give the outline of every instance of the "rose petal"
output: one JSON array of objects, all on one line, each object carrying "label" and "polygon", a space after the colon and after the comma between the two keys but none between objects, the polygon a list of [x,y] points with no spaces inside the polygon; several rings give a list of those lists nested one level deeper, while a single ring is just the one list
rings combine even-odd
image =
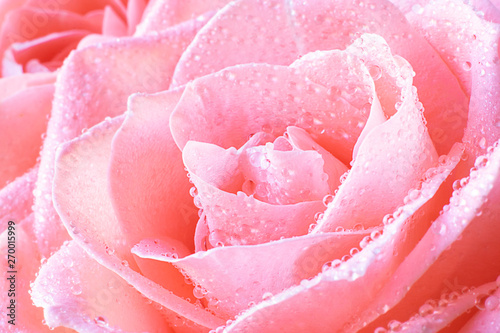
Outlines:
[{"label": "rose petal", "polygon": [[340,184],[340,178],[344,173],[348,171],[348,168],[334,156],[313,140],[302,128],[291,126],[287,128],[288,139],[294,147],[303,150],[313,150],[318,152],[321,156],[324,162],[323,168],[326,175],[328,175],[328,182],[330,193],[334,193]]},{"label": "rose petal", "polygon": [[0,79],[0,102],[9,97],[27,88],[40,85],[54,83],[56,79],[56,73],[45,73],[43,74],[26,74],[5,78]]},{"label": "rose petal", "polygon": [[136,27],[141,21],[142,16],[147,4],[147,0],[129,0],[127,4],[127,12],[128,34],[133,35],[136,29]]},{"label": "rose petal", "polygon": [[[411,234],[406,221],[418,211],[433,209],[432,203],[437,190],[459,161],[462,150],[458,146],[452,158],[429,173],[429,177],[420,185],[423,195],[409,201],[397,213],[393,222],[386,225],[382,233],[373,234],[361,243],[362,250],[336,268],[329,269],[303,285],[291,288],[267,301],[262,302],[241,315],[227,328],[228,332],[250,331],[273,332],[286,325],[288,332],[328,332],[340,330],[353,331],[362,327],[365,320],[370,320],[379,314],[369,306],[403,258],[419,240],[412,237],[408,238]],[[420,223],[427,223],[428,216],[424,215]],[[350,301],[346,302],[338,302],[339,299]],[[364,314],[360,309],[368,309]],[[399,251],[399,255],[393,255]],[[406,238],[406,242],[401,241]]]},{"label": "rose petal", "polygon": [[18,42],[22,42],[46,36],[52,33],[61,32],[71,30],[83,30],[91,32],[99,32],[101,29],[101,22],[95,22],[95,20],[90,20],[84,16],[74,13],[63,11],[46,10],[34,7],[36,8],[22,8],[14,10],[7,15],[6,20],[2,27],[0,34],[0,50],[2,54],[12,44]]},{"label": "rose petal", "polygon": [[465,133],[464,142],[467,142],[474,157],[484,153],[486,149],[500,138],[500,106],[496,101],[500,100],[500,80],[498,80],[500,73],[499,52],[498,54],[499,44],[500,27],[496,25],[495,33],[491,33],[484,37],[484,45],[490,45],[491,49],[486,52],[480,49],[475,53],[473,58],[475,63],[482,64],[473,68],[472,75],[472,87],[468,121]]},{"label": "rose petal", "polygon": [[[114,208],[124,229],[124,234],[132,245],[145,238],[156,237],[171,237],[180,241],[189,249],[193,250],[193,236],[195,225],[197,221],[196,210],[189,195],[190,185],[183,166],[181,154],[174,142],[168,130],[170,114],[182,94],[182,89],[153,95],[134,95],[129,101],[129,109],[125,122],[114,138],[109,177],[111,194]],[[186,211],[190,211],[191,218],[186,219]],[[144,221],[138,224],[138,220]],[[152,182],[156,185],[151,187]]]},{"label": "rose petal", "polygon": [[[476,11],[468,5],[459,1],[451,0],[447,1],[431,1],[423,6],[418,5],[413,12],[409,12],[406,16],[423,34],[441,55],[443,59],[459,79],[463,88],[470,96],[468,120],[464,141],[468,143],[469,154],[476,157],[484,153],[486,148],[500,138],[499,121],[500,111],[496,102],[500,97],[500,82],[497,78],[500,74],[500,66],[498,60],[498,40],[500,33],[500,26],[487,21]],[[447,115],[447,121],[444,126],[452,128],[459,128],[461,119],[466,117],[468,113],[464,112],[458,117],[452,113]],[[442,140],[448,140],[447,135],[443,135]]]},{"label": "rose petal", "polygon": [[73,241],[64,246],[53,255],[41,269],[32,289],[32,297],[36,306],[43,307],[46,324],[50,327],[64,326],[79,331],[94,332],[106,330],[113,331],[136,331],[173,332],[166,322],[161,313],[137,291],[130,287],[126,282],[113,272],[98,263]]},{"label": "rose petal", "polygon": [[365,63],[365,59],[360,58],[354,51],[353,53],[352,47],[345,50],[317,51],[306,54],[291,64],[289,67],[295,69],[312,81],[327,88],[329,95],[341,98],[349,103],[357,109],[362,109],[373,97],[373,80]]},{"label": "rose petal", "polygon": [[24,3],[28,0],[14,0],[10,1],[1,1],[0,4],[0,21],[4,23],[4,18],[6,14],[7,14],[11,11],[24,5]]},{"label": "rose petal", "polygon": [[484,20],[491,21],[496,23],[500,23],[500,2],[497,0],[471,0],[468,4],[472,6],[478,14],[484,13]]},{"label": "rose petal", "polygon": [[63,12],[66,11],[72,12],[80,14],[85,14],[92,11],[103,8],[108,5],[112,7],[114,10],[125,18],[125,7],[122,1],[118,0],[97,0],[75,1],[67,0],[55,2],[44,0],[27,0],[26,7],[38,8],[44,11],[48,11],[51,10]]},{"label": "rose petal", "polygon": [[136,35],[143,35],[155,31],[160,31],[174,25],[194,19],[203,20],[210,17],[218,10],[231,1],[228,0],[150,0],[146,8],[143,19],[137,28]]},{"label": "rose petal", "polygon": [[[188,140],[212,143],[225,148],[242,146],[252,134],[266,130],[276,136],[282,135],[288,126],[296,126],[306,129],[316,142],[345,164],[350,161],[355,141],[361,130],[358,126],[358,120],[364,121],[367,117],[367,110],[359,110],[337,95],[329,95],[326,88],[310,81],[301,74],[293,73],[297,71],[286,67],[260,64],[252,64],[233,67],[198,79],[188,84],[180,101],[172,115],[170,126],[175,142],[182,149]],[[319,125],[310,122],[310,118]]]},{"label": "rose petal", "polygon": [[[445,306],[434,306],[432,301],[424,304],[419,308],[419,313],[411,318],[407,321],[402,323],[394,321],[387,326],[398,330],[398,332],[409,333],[419,333],[425,330],[431,332],[444,332],[440,330],[452,332],[457,332],[457,328],[450,329],[450,324],[455,324],[454,320],[465,313],[471,311],[475,305],[479,306],[478,302],[483,298],[487,298],[487,295],[497,288],[495,281],[481,286],[473,290],[461,295],[457,293],[448,295],[449,301],[444,294],[441,300],[446,299]],[[493,332],[492,325],[488,325],[482,330],[476,332]],[[490,330],[486,329],[487,326]],[[436,300],[435,304],[438,304]]]},{"label": "rose petal", "polygon": [[128,30],[126,23],[122,19],[110,6],[106,6],[104,10],[104,14],[102,26],[102,34],[108,36],[123,36],[127,35]]},{"label": "rose petal", "polygon": [[[329,176],[324,170],[324,161],[319,153],[315,151],[305,151],[299,150],[285,151],[275,150],[271,143],[265,146],[252,147],[243,151],[240,157],[240,169],[246,182],[241,189],[248,196],[252,195],[258,200],[276,205],[287,205],[299,203],[305,201],[314,201],[321,200],[328,194],[333,193],[328,186],[327,180]],[[250,186],[245,187],[248,183]]]},{"label": "rose petal", "polygon": [[[224,191],[210,183],[204,176],[204,169],[198,170],[197,164],[209,164],[197,162],[202,159],[212,161],[214,156],[222,156],[226,154],[222,148],[206,143],[190,141],[184,148],[183,155],[184,162],[190,174],[191,179],[197,190],[195,201],[199,207],[203,208],[211,234],[209,238],[210,243],[214,246],[221,242],[225,245],[257,244],[279,239],[283,237],[288,237],[306,234],[310,224],[314,222],[314,215],[325,210],[322,201],[309,201],[287,205],[274,205],[257,200],[252,196],[247,196],[244,192],[232,193]],[[237,161],[237,154],[235,149],[232,153],[232,164],[236,167],[232,168],[230,163],[228,170],[236,173]],[[219,177],[229,177],[234,174],[227,171],[219,173]],[[218,149],[219,153],[214,154]]]},{"label": "rose petal", "polygon": [[35,165],[38,156],[42,145],[42,134],[46,131],[48,119],[52,106],[52,101],[54,93],[54,84],[43,84],[28,87],[0,101],[0,152],[0,187],[4,186],[10,181],[23,174],[29,169]]},{"label": "rose petal", "polygon": [[[464,187],[455,191],[449,205],[444,208],[443,212],[433,223],[419,243],[400,266],[389,282],[380,300],[386,303],[393,297],[387,295],[399,295],[393,302],[399,302],[394,308],[374,323],[379,326],[391,318],[397,318],[409,316],[414,309],[415,302],[422,303],[427,299],[439,297],[439,293],[445,288],[450,289],[456,288],[451,283],[456,280],[458,284],[468,286],[476,286],[495,279],[500,271],[500,264],[496,258],[499,251],[498,240],[500,233],[497,221],[498,207],[497,203],[500,196],[500,150],[497,144],[490,154],[478,158],[476,162],[476,170],[472,170],[470,178],[465,178],[461,182]],[[408,286],[412,286],[409,292]]]},{"label": "rose petal", "polygon": [[[48,327],[42,324],[43,314],[41,310],[33,306],[29,293],[30,287],[30,282],[34,279],[39,267],[41,259],[35,244],[32,240],[32,235],[30,231],[33,221],[33,214],[21,219],[10,219],[16,224],[11,226],[11,231],[7,230],[3,231],[0,237],[0,252],[5,261],[5,268],[2,281],[0,284],[0,291],[5,296],[1,298],[0,303],[5,316],[0,323],[0,329],[5,332],[11,332],[13,327],[22,332],[49,332]],[[7,261],[9,253],[15,257],[14,269],[9,269],[7,265],[11,263]],[[14,318],[8,316],[12,311],[6,307],[10,306],[11,300],[15,300]],[[13,247],[8,246],[8,238],[15,243],[14,253],[7,251]],[[14,319],[15,326],[7,322]],[[13,281],[7,279],[13,275],[15,280]],[[9,219],[5,219],[5,228]],[[8,271],[14,271],[17,273],[12,274]],[[14,292],[16,295],[9,295]],[[16,287],[11,287],[13,283]]]},{"label": "rose petal", "polygon": [[164,307],[164,312],[170,323],[175,323],[177,318],[185,318],[185,327],[198,328],[211,328],[220,324],[220,320],[202,309],[180,298],[173,293],[176,282],[172,283],[168,280],[169,290],[163,288],[137,272],[137,265],[130,251],[132,245],[123,240],[123,227],[119,223],[114,213],[108,190],[108,176],[112,145],[112,140],[124,116],[120,116],[98,124],[80,137],[61,145],[56,162],[56,169],[54,179],[54,204],[61,219],[73,238],[97,261],[120,276],[146,297],[158,303]]},{"label": "rose petal", "polygon": [[3,232],[7,227],[7,222],[10,220],[17,222],[21,221],[31,214],[31,208],[33,204],[33,192],[38,172],[38,167],[34,167],[24,174],[16,179],[0,190],[0,217],[3,222],[0,226],[0,232]]},{"label": "rose petal", "polygon": [[[363,1],[363,7],[354,2],[346,0],[327,1],[315,0],[306,2],[294,0],[290,2],[296,34],[303,49],[303,53],[318,50],[343,49],[347,47],[360,32],[380,34],[387,41],[393,53],[401,56],[408,60],[416,73],[414,85],[418,88],[419,97],[425,108],[425,113],[432,139],[436,142],[436,149],[441,154],[447,153],[454,142],[460,141],[466,123],[467,97],[461,90],[456,79],[430,45],[408,24],[403,15],[389,1],[379,0]],[[454,118],[454,126],[450,126],[450,116]],[[442,139],[442,135],[446,135],[447,139]]]},{"label": "rose petal", "polygon": [[240,0],[232,3],[218,12],[200,32],[183,54],[175,71],[172,83],[172,87],[185,84],[189,81],[234,65],[246,63],[263,63],[281,65],[288,65],[294,61],[299,54],[295,39],[291,38],[295,33],[290,25],[286,6],[282,0],[272,0],[264,2],[256,1],[244,1]]},{"label": "rose petal", "polygon": [[[25,42],[12,44],[11,48],[16,62],[23,65],[32,59],[37,59],[42,62],[46,62],[58,57],[64,59],[78,44],[82,38],[89,34],[89,31],[78,30],[72,30],[58,33],[53,33],[40,38]],[[65,52],[61,56],[61,51]]]},{"label": "rose petal", "polygon": [[[60,146],[58,153],[56,173],[54,177],[54,205],[62,218],[68,217],[66,227],[72,236],[83,233],[93,242],[103,244],[117,252],[119,256],[130,262],[134,262],[126,243],[122,242],[123,234],[115,215],[107,190],[107,179],[103,176],[98,177],[99,174],[106,175],[108,170],[108,165],[112,139],[114,134],[124,120],[124,116],[120,116],[111,120],[103,122],[92,131],[87,133],[80,137]],[[71,212],[61,207],[69,207],[76,200],[81,208],[74,207]],[[78,181],[79,178],[89,180],[88,186],[82,188]],[[78,190],[78,196],[74,199],[74,193]],[[92,222],[87,224],[82,224],[83,220]],[[97,223],[101,220],[107,223]]]},{"label": "rose petal", "polygon": [[276,294],[313,276],[320,272],[324,263],[340,258],[349,253],[350,249],[357,246],[362,238],[372,231],[368,231],[344,232],[298,237],[259,245],[249,246],[238,246],[217,248],[204,252],[200,252],[181,259],[174,259],[162,254],[168,250],[160,244],[154,245],[147,242],[142,242],[136,245],[132,251],[139,256],[172,263],[195,283],[195,296],[208,299],[208,308],[227,319],[248,308],[250,302],[259,303],[266,293]]},{"label": "rose petal", "polygon": [[[351,170],[319,224],[314,232],[333,231],[338,225],[349,229],[360,223],[366,228],[379,225],[385,215],[393,211],[399,206],[403,204],[403,200],[411,189],[417,184],[426,170],[435,165],[437,161],[437,155],[422,118],[422,114],[415,105],[416,99],[412,92],[411,85],[411,76],[406,73],[412,69],[401,57],[393,57],[383,39],[376,35],[362,35],[362,47],[358,52],[366,58],[370,58],[377,65],[384,74],[391,73],[396,84],[400,87],[401,93],[398,110],[390,119],[370,130],[365,137],[360,137],[358,141],[363,139],[360,145]],[[354,53],[359,42],[348,48]],[[374,107],[371,112],[380,112],[380,108]]]},{"label": "rose petal", "polygon": [[[306,75],[311,80],[328,88],[330,95],[337,94],[352,105],[361,110],[370,110],[368,121],[358,120],[358,126],[363,128],[354,148],[353,159],[357,156],[359,146],[369,132],[376,126],[384,122],[387,116],[392,116],[395,112],[395,103],[399,100],[401,87],[396,86],[394,78],[395,74],[391,67],[380,65],[387,62],[383,57],[376,57],[379,51],[362,53],[357,45],[365,44],[363,37],[367,39],[368,44],[376,44],[371,47],[379,48],[377,44],[372,41],[377,37],[365,34],[344,51],[335,50],[331,51],[318,51],[307,54],[293,63],[290,67],[297,69]],[[386,48],[385,42],[380,43]],[[318,67],[326,69],[319,71]],[[383,106],[379,103],[381,99]],[[389,59],[393,58],[389,54]]]},{"label": "rose petal", "polygon": [[[478,301],[481,302],[480,306],[481,310],[485,310],[476,313],[472,319],[465,325],[459,333],[475,332],[491,332],[500,331],[500,308],[499,304],[500,300],[500,289],[497,289],[495,293],[488,297],[486,291],[482,296],[482,298]],[[499,283],[497,282],[495,287],[499,287]],[[481,291],[476,290],[476,295]]]},{"label": "rose petal", "polygon": [[[476,47],[474,40],[483,33],[487,23],[482,20],[474,14],[471,8],[463,3],[451,0],[445,1],[426,1],[426,3],[416,5],[414,9],[407,12],[406,17],[441,54],[443,59],[458,78],[463,90],[470,96],[471,88],[471,84],[472,50]],[[449,9],[454,7],[454,11]],[[433,24],[430,23],[432,19]]]},{"label": "rose petal", "polygon": [[[35,206],[36,220],[35,224],[42,253],[47,254],[54,250],[67,235],[53,209],[51,201],[53,166],[56,148],[61,143],[69,140],[80,134],[83,129],[91,127],[106,117],[123,113],[126,108],[126,102],[129,95],[136,92],[154,92],[166,89],[170,81],[170,74],[184,48],[190,41],[196,32],[196,28],[190,27],[191,29],[178,30],[174,28],[154,36],[127,38],[96,45],[92,45],[73,53],[66,61],[58,76],[52,114],[43,150],[37,187],[39,191]],[[129,66],[131,62],[137,65],[131,70]]]}]

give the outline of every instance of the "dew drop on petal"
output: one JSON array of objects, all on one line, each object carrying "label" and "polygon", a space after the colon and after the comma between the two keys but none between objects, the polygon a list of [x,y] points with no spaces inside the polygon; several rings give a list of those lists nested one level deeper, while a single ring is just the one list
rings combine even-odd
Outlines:
[{"label": "dew drop on petal", "polygon": [[98,326],[103,327],[107,327],[108,325],[106,318],[102,316],[99,316],[95,318],[94,321]]},{"label": "dew drop on petal", "polygon": [[385,225],[389,225],[390,224],[394,221],[394,216],[391,214],[387,214],[389,215],[384,216],[383,220],[383,224]]},{"label": "dew drop on petal", "polygon": [[485,310],[486,308],[486,300],[488,299],[488,295],[486,294],[481,294],[477,296],[475,302],[476,307],[480,310]]},{"label": "dew drop on petal", "polygon": [[497,309],[500,304],[500,301],[498,297],[494,295],[490,296],[485,300],[485,308],[490,311],[495,311],[493,310]]},{"label": "dew drop on petal", "polygon": [[431,305],[427,303],[423,305],[419,308],[419,315],[423,317],[427,316],[433,313],[434,311],[434,307]]},{"label": "dew drop on petal", "polygon": [[106,247],[106,252],[108,255],[112,255],[116,252],[115,251],[114,249],[107,246]]},{"label": "dew drop on petal", "polygon": [[400,330],[401,328],[401,324],[400,322],[396,320],[393,320],[388,323],[388,327],[391,331],[396,332]]},{"label": "dew drop on petal", "polygon": [[377,230],[373,231],[370,235],[370,238],[374,240],[378,239],[381,235],[382,234],[381,231]]},{"label": "dew drop on petal", "polygon": [[334,198],[334,196],[330,194],[326,195],[323,199],[323,203],[326,207],[330,206],[328,205],[333,202]]},{"label": "dew drop on petal", "polygon": [[479,142],[479,144],[480,148],[485,149],[486,149],[487,145],[486,138],[484,137],[482,137]]},{"label": "dew drop on petal", "polygon": [[262,300],[268,300],[273,297],[273,294],[271,292],[267,292],[262,295]]},{"label": "dew drop on petal", "polygon": [[374,333],[386,333],[388,332],[386,328],[382,327],[377,327],[379,328],[375,329]]},{"label": "dew drop on petal", "polygon": [[193,294],[196,298],[200,299],[205,297],[207,293],[207,290],[199,286],[196,286],[193,290]]}]

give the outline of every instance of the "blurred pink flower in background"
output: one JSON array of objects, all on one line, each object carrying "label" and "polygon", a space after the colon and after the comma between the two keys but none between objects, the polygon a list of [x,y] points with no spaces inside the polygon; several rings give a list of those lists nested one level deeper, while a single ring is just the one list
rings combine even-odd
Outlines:
[{"label": "blurred pink flower in background", "polygon": [[15,326],[2,317],[1,331],[30,332],[249,332],[500,332],[500,151],[499,4],[494,1],[437,0],[413,2],[408,1],[158,0],[26,0],[0,2],[0,52],[2,60],[0,86],[0,180],[1,250],[7,258],[9,221],[15,222],[16,297],[8,296],[10,280],[0,284],[3,310],[16,299]]}]

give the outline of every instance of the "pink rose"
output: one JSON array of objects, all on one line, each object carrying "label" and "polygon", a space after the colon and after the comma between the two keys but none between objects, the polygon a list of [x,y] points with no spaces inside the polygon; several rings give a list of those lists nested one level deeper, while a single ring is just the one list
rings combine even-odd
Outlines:
[{"label": "pink rose", "polygon": [[[2,218],[1,246],[7,275],[0,289],[5,314],[0,324],[3,331],[112,332],[496,332],[500,331],[500,204],[500,116],[499,7],[497,2],[445,0],[410,2],[377,0],[361,1],[206,0],[92,1],[53,0],[62,5],[51,12],[66,24],[56,27],[56,18],[24,41],[1,39],[4,75],[18,74],[1,79],[0,146],[2,150],[0,206]],[[27,11],[47,11],[48,1],[0,2],[0,18],[7,9],[2,32],[22,31]],[[96,31],[78,26],[94,22]]]}]

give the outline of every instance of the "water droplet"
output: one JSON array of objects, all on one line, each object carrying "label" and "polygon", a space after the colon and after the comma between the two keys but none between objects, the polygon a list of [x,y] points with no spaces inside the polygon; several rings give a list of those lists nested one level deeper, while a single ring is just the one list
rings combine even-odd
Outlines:
[{"label": "water droplet", "polygon": [[326,195],[323,199],[323,203],[326,207],[330,206],[328,205],[333,202],[334,198],[334,196],[330,194]]},{"label": "water droplet", "polygon": [[106,252],[108,255],[112,255],[116,252],[115,251],[114,249],[107,246],[106,247]]},{"label": "water droplet", "polygon": [[120,263],[125,267],[129,267],[129,264],[127,260],[124,260]]},{"label": "water droplet", "polygon": [[485,303],[488,297],[488,295],[486,294],[481,294],[477,296],[475,302],[476,307],[480,310],[484,310],[486,309],[486,305]]},{"label": "water droplet", "polygon": [[199,196],[195,196],[193,200],[194,205],[198,208],[203,208],[203,206],[201,200]]},{"label": "water droplet", "polygon": [[359,223],[355,225],[354,224],[353,231],[360,231],[364,229],[363,225],[361,223]]},{"label": "water droplet", "polygon": [[445,224],[444,223],[442,224],[441,225],[438,232],[439,232],[439,234],[443,236],[444,235],[445,235],[447,228]]},{"label": "water droplet", "polygon": [[423,304],[419,309],[419,315],[423,317],[427,316],[433,313],[434,311],[434,307],[432,305],[428,304]]},{"label": "water droplet", "polygon": [[391,214],[387,214],[389,215],[384,216],[383,220],[383,224],[386,225],[392,224],[391,223],[395,220],[393,215]]},{"label": "water droplet", "polygon": [[371,241],[371,237],[369,236],[365,236],[360,242],[360,248],[364,249]]},{"label": "water droplet", "polygon": [[451,292],[448,296],[448,300],[449,302],[453,302],[457,300],[459,298],[460,294],[458,292],[454,291],[455,292]]},{"label": "water droplet", "polygon": [[254,194],[256,189],[256,184],[251,180],[246,180],[242,185],[242,190],[245,194],[250,195]]},{"label": "water droplet", "polygon": [[497,309],[500,304],[500,301],[498,297],[494,295],[493,295],[489,297],[488,297],[485,302],[485,308],[490,311],[493,311]]},{"label": "water droplet", "polygon": [[471,62],[467,61],[465,62],[464,62],[462,66],[465,71],[470,71],[472,66]]},{"label": "water droplet", "polygon": [[485,137],[483,137],[479,140],[479,144],[478,142],[480,148],[485,149],[487,148],[487,142]]},{"label": "water droplet", "polygon": [[208,292],[207,290],[200,286],[196,286],[193,290],[193,294],[197,299],[201,299],[205,297],[206,296]]},{"label": "water droplet", "polygon": [[270,160],[266,158],[262,158],[260,161],[260,167],[264,170],[268,169],[269,168],[271,164]]},{"label": "water droplet", "polygon": [[475,167],[479,169],[480,168],[485,168],[488,162],[489,161],[487,156],[480,156],[476,159],[475,163]]},{"label": "water droplet", "polygon": [[262,295],[262,300],[268,300],[273,297],[273,294],[271,292],[267,292]]},{"label": "water droplet", "polygon": [[195,197],[198,193],[198,191],[196,187],[194,186],[190,188],[189,192],[192,197]]},{"label": "water droplet", "polygon": [[370,238],[374,240],[378,239],[382,234],[380,230],[376,230],[374,231],[370,234]]},{"label": "water droplet", "polygon": [[396,320],[393,320],[388,323],[388,327],[391,331],[396,332],[400,331],[401,329],[401,324],[400,322]]},{"label": "water droplet", "polygon": [[375,65],[371,67],[370,66],[369,72],[374,81],[375,81],[381,78],[382,74],[382,71],[379,66]]},{"label": "water droplet", "polygon": [[98,326],[103,327],[107,327],[108,325],[106,318],[102,316],[99,316],[95,318],[94,321]]},{"label": "water droplet", "polygon": [[323,264],[322,267],[322,271],[323,273],[331,269],[332,267],[332,262],[327,262]]}]

